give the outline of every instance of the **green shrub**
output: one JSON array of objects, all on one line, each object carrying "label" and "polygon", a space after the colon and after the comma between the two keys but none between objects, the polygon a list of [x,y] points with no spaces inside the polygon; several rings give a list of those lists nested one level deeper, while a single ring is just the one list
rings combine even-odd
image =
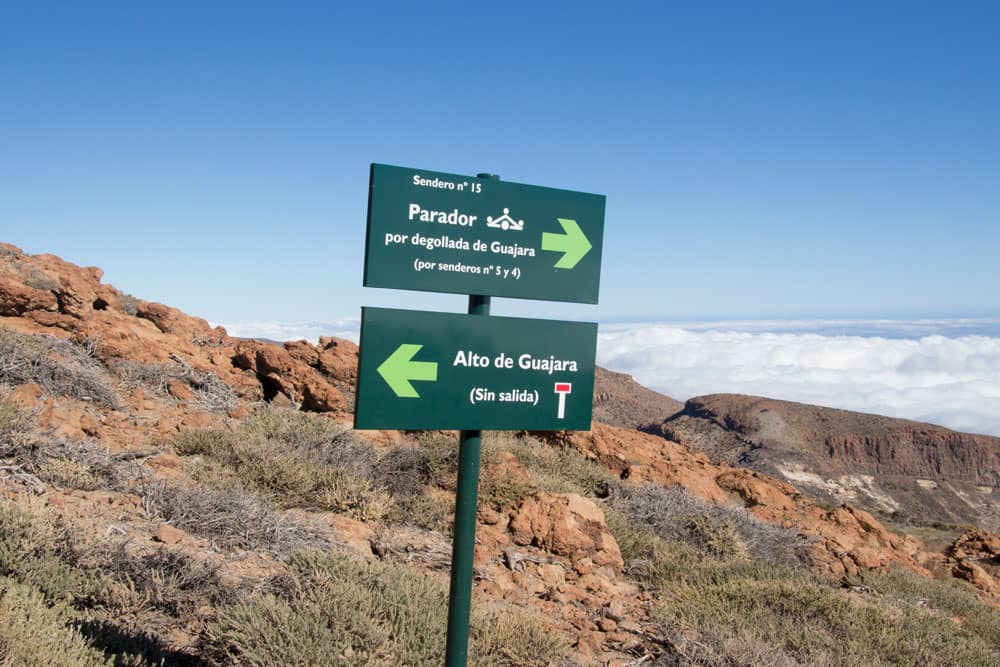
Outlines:
[{"label": "green shrub", "polygon": [[509,470],[498,466],[487,466],[481,470],[478,495],[480,506],[489,507],[497,511],[518,506],[527,497],[536,493],[540,490],[533,481],[520,478]]},{"label": "green shrub", "polygon": [[423,494],[426,488],[433,480],[431,460],[427,450],[421,447],[399,446],[391,449],[378,459],[374,467],[374,477],[377,484],[388,491],[395,499],[406,499]]},{"label": "green shrub", "polygon": [[711,555],[725,559],[749,559],[749,549],[742,539],[732,521],[722,520],[706,515],[701,515],[693,518],[688,524],[689,531],[696,541]]},{"label": "green shrub", "polygon": [[31,591],[53,607],[73,611],[73,626],[89,644],[114,657],[116,665],[191,664],[192,658],[165,650],[162,637],[181,624],[189,623],[196,610],[233,599],[235,593],[221,583],[217,568],[208,561],[198,561],[182,553],[162,548],[152,552],[130,551],[127,542],[83,542],[58,520],[46,515],[33,515],[12,503],[1,503],[0,508],[0,579],[13,581]]},{"label": "green shrub", "polygon": [[447,536],[452,535],[453,527],[454,501],[434,497],[426,490],[418,495],[396,498],[387,519],[391,523],[413,526],[430,531],[435,531]]},{"label": "green shrub", "polygon": [[696,585],[672,585],[655,612],[656,618],[680,637],[694,637],[684,648],[689,659],[720,664],[745,663],[747,647],[767,646],[786,661],[818,665],[993,665],[1000,656],[985,640],[942,615],[916,607],[858,602],[829,584],[800,575],[760,579],[754,576],[723,577],[719,582]]},{"label": "green shrub", "polygon": [[373,482],[375,454],[371,446],[352,437],[349,430],[323,417],[289,410],[263,409],[255,412],[232,431],[214,430],[183,433],[175,437],[172,445],[179,454],[202,454],[232,471],[234,477],[247,487],[269,498],[281,506],[319,509],[345,513],[364,521],[380,521],[391,509],[391,498]]},{"label": "green shrub", "polygon": [[587,459],[574,448],[551,445],[529,435],[519,435],[509,432],[487,432],[485,439],[486,454],[495,459],[500,452],[508,452],[514,455],[528,470],[534,483],[540,490],[555,493],[573,493],[593,497],[606,497],[612,488],[622,484],[601,465]]},{"label": "green shrub", "polygon": [[849,584],[866,586],[893,602],[931,608],[961,618],[964,627],[983,638],[989,644],[1000,648],[1000,610],[996,606],[985,604],[977,597],[977,590],[969,583],[953,578],[940,580],[930,579],[899,567],[894,567],[886,571],[867,571],[848,579]]},{"label": "green shrub", "polygon": [[[204,636],[209,657],[217,661],[256,665],[284,664],[297,665],[394,665],[419,666],[442,663],[447,623],[447,589],[444,581],[401,566],[377,563],[359,564],[337,555],[313,552],[294,555],[289,562],[291,574],[278,584],[279,593],[258,595],[243,603],[223,608]],[[532,616],[493,608],[473,614],[471,655],[483,657],[472,664],[494,667],[547,664],[558,656],[561,647]]]},{"label": "green shrub", "polygon": [[41,593],[26,585],[18,583],[6,577],[0,577],[0,665],[32,667],[85,667],[112,664],[100,652],[89,645],[81,634],[74,626],[74,615],[64,603],[57,603],[50,606]]},{"label": "green shrub", "polygon": [[655,484],[648,483],[639,485],[622,485],[615,488],[610,498],[610,506],[626,517],[669,543],[686,543],[717,556],[726,555],[737,558],[750,557],[773,563],[793,565],[799,564],[801,551],[806,542],[793,530],[760,521],[742,507],[735,507],[714,504],[701,499],[681,488],[665,488]]},{"label": "green shrub", "polygon": [[453,436],[449,436],[436,433],[425,434],[421,433],[417,437],[419,447],[426,457],[426,465],[431,482],[440,488],[452,491],[456,489],[459,449],[457,439]]},{"label": "green shrub", "polygon": [[94,571],[70,565],[77,558],[72,551],[70,536],[64,527],[36,522],[28,512],[10,502],[2,502],[0,506],[0,576],[7,577],[40,591],[47,600],[72,602],[91,599],[100,595],[108,583]]},{"label": "green shrub", "polygon": [[140,299],[128,293],[120,293],[118,296],[118,301],[122,312],[132,316],[137,316]]},{"label": "green shrub", "polygon": [[470,662],[477,667],[543,667],[552,664],[566,653],[567,646],[560,638],[547,630],[535,616],[517,608],[495,607],[477,613],[471,630],[470,645]]},{"label": "green shrub", "polygon": [[32,419],[28,414],[6,399],[0,398],[0,457],[5,457],[10,455],[22,446],[23,439],[30,430]]}]

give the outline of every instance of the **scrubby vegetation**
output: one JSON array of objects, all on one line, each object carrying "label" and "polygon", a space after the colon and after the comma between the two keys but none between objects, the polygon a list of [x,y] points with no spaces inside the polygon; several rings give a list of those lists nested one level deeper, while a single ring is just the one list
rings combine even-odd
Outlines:
[{"label": "scrubby vegetation", "polygon": [[818,577],[791,561],[783,564],[742,549],[714,552],[710,544],[684,538],[663,539],[653,525],[610,511],[608,522],[620,545],[630,573],[656,594],[653,614],[672,650],[661,664],[735,665],[958,665],[983,666],[997,664],[1000,611],[979,601],[972,592],[954,584],[934,581],[902,570],[868,574],[854,587]]},{"label": "scrubby vegetation", "polygon": [[610,500],[611,507],[667,542],[689,544],[713,556],[725,559],[742,559],[753,558],[772,563],[795,564],[800,561],[800,549],[807,544],[795,531],[759,521],[744,508],[713,504],[703,500],[680,488],[668,489],[652,483],[633,486],[617,486]]},{"label": "scrubby vegetation", "polygon": [[689,659],[716,664],[907,665],[995,665],[998,657],[996,646],[971,629],[955,622],[940,610],[888,598],[853,596],[825,581],[814,580],[804,573],[775,568],[687,564],[676,580],[668,586],[655,613],[664,626],[690,639],[676,641]]},{"label": "scrubby vegetation", "polygon": [[221,488],[210,485],[187,485],[154,480],[145,480],[141,488],[145,509],[149,516],[209,540],[220,549],[266,550],[281,554],[315,543],[317,538],[305,525],[276,510],[269,502],[232,484]]},{"label": "scrubby vegetation", "polygon": [[[378,665],[422,666],[442,663],[446,626],[447,582],[403,567],[377,563],[359,564],[343,557],[310,551],[290,558],[290,574],[276,585],[277,592],[253,596],[238,604],[224,607],[206,633],[207,653],[217,661],[262,666],[278,664]],[[478,657],[472,663],[484,667],[546,665],[561,655],[563,646],[531,615],[500,608],[485,608],[475,612],[472,625],[472,654]]]},{"label": "scrubby vegetation", "polygon": [[173,363],[151,364],[125,360],[114,363],[114,370],[125,385],[129,387],[141,387],[161,396],[167,396],[172,382],[179,382],[188,387],[194,392],[196,403],[205,410],[226,414],[235,408],[238,402],[238,398],[231,388],[221,380],[215,373],[198,371],[190,367],[179,358],[175,358]]},{"label": "scrubby vegetation", "polygon": [[[86,541],[59,520],[6,500],[0,503],[0,590],[14,590],[10,609],[0,612],[12,620],[9,633],[0,628],[0,657],[9,656],[3,664],[124,665],[193,664],[192,658],[166,650],[157,632],[165,632],[183,619],[187,621],[198,606],[230,600],[233,593],[222,586],[211,565],[165,550],[143,553],[132,550],[126,540]],[[20,632],[18,624],[24,619],[38,626],[37,630]],[[52,646],[54,653],[38,653],[33,637],[43,646]]]},{"label": "scrubby vegetation", "polygon": [[0,457],[8,456],[14,451],[21,447],[23,441],[30,429],[31,421],[30,416],[0,395]]},{"label": "scrubby vegetation", "polygon": [[0,577],[0,665],[31,667],[85,667],[114,664],[102,652],[93,647],[73,624],[73,612],[63,603],[48,604],[36,589],[20,584],[6,577]]},{"label": "scrubby vegetation", "polygon": [[215,465],[201,468],[197,473],[201,480],[225,484],[229,480],[245,485],[283,507],[311,508],[346,513],[360,520],[380,520],[390,512],[391,501],[387,493],[374,485],[375,454],[371,446],[354,438],[347,429],[323,417],[288,410],[260,409],[234,429],[182,433],[172,444],[179,454],[205,456]]},{"label": "scrubby vegetation", "polygon": [[0,328],[0,385],[37,384],[49,394],[93,402],[110,407],[116,407],[118,403],[117,395],[108,382],[108,372],[93,356],[97,345],[92,341],[77,343],[46,335],[28,335]]}]

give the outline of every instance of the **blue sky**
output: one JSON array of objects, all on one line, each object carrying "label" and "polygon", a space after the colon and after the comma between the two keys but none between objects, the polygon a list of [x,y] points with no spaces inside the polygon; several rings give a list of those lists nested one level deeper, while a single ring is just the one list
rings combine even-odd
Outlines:
[{"label": "blue sky", "polygon": [[601,305],[596,307],[496,300],[494,312],[624,321],[682,318],[995,317],[1000,314],[1000,10],[996,3],[661,3],[157,3],[36,3],[0,8],[0,239],[106,270],[106,280],[143,298],[162,301],[215,321],[320,320],[355,317],[361,304],[459,310],[465,305],[459,297],[361,289],[368,164],[373,161],[466,174],[489,170],[514,181],[602,193],[608,197]]}]

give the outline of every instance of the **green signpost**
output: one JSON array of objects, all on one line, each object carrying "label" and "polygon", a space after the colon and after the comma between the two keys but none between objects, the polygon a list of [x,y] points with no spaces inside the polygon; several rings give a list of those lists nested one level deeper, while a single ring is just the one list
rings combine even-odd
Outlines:
[{"label": "green signpost", "polygon": [[597,303],[603,242],[605,196],[385,165],[375,164],[371,166],[364,286],[588,303]]},{"label": "green signpost", "polygon": [[551,430],[590,430],[595,363],[597,324],[489,316],[491,296],[592,303],[598,302],[605,205],[605,196],[504,182],[489,173],[471,177],[375,164],[371,166],[364,286],[470,294],[467,315],[363,307],[355,417],[356,429],[460,429],[459,455],[446,654],[446,667],[464,667],[467,657],[482,429]]},{"label": "green signpost", "polygon": [[503,317],[471,317],[467,315],[373,308],[362,309],[361,350],[355,424],[357,428],[537,430],[590,430],[597,324]]}]

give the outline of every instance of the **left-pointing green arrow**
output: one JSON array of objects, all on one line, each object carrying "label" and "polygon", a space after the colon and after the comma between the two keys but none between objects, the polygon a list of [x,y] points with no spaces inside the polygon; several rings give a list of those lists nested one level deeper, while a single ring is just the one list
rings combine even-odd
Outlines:
[{"label": "left-pointing green arrow", "polygon": [[422,381],[435,382],[437,378],[438,363],[434,362],[413,361],[413,357],[422,349],[423,345],[411,344],[402,344],[377,368],[378,372],[398,397],[413,398],[419,398],[419,395],[412,385],[411,381]]},{"label": "left-pointing green arrow", "polygon": [[565,253],[554,265],[555,268],[566,269],[572,269],[591,250],[592,245],[574,219],[557,219],[565,233],[561,234],[544,232],[542,236],[542,250]]}]

